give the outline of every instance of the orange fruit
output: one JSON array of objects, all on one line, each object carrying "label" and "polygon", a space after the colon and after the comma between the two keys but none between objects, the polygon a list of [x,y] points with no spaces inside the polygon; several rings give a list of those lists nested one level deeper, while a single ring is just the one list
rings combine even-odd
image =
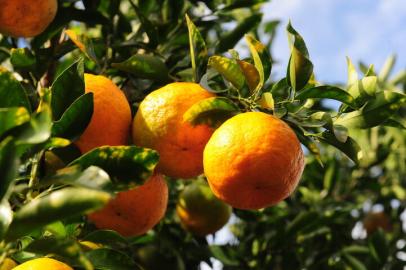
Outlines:
[{"label": "orange fruit", "polygon": [[40,258],[36,259],[30,260],[12,269],[15,270],[73,270],[71,267],[61,262],[54,259],[48,258]]},{"label": "orange fruit", "polygon": [[54,19],[57,11],[57,0],[0,0],[0,33],[15,37],[33,37],[43,32]]},{"label": "orange fruit", "polygon": [[100,75],[85,74],[85,89],[86,93],[91,92],[94,94],[94,109],[91,121],[80,138],[76,141],[76,145],[78,146],[82,153],[88,152],[94,148],[107,145],[111,146],[126,145],[128,142],[132,119],[130,106],[123,92],[109,79]]},{"label": "orange fruit", "polygon": [[271,115],[260,112],[248,112],[234,116],[223,123],[214,133],[204,149],[204,171],[213,192],[217,197],[236,208],[245,209],[259,209],[276,204],[290,195],[296,187],[304,169],[304,156],[300,143],[292,129],[283,121]]},{"label": "orange fruit", "polygon": [[203,181],[195,181],[186,187],[181,193],[176,207],[176,211],[183,226],[189,231],[198,236],[203,236],[214,233],[222,228],[228,221],[231,215],[232,209],[231,207],[215,197],[207,184]]},{"label": "orange fruit", "polygon": [[367,214],[363,220],[363,226],[365,229],[367,233],[367,235],[370,235],[380,228],[384,230],[385,231],[390,232],[392,229],[392,225],[389,217],[388,216],[385,212],[371,212]]},{"label": "orange fruit", "polygon": [[5,258],[3,262],[0,265],[0,270],[10,270],[16,267],[17,265],[17,263],[11,259],[7,258]]},{"label": "orange fruit", "polygon": [[121,192],[102,209],[90,214],[89,218],[99,229],[109,229],[114,230],[124,236],[137,236],[145,233],[157,224],[165,214],[168,201],[168,187],[162,175],[155,174],[142,185],[130,190]]},{"label": "orange fruit", "polygon": [[140,105],[133,122],[133,141],[137,145],[154,149],[158,151],[160,155],[160,160],[156,170],[169,176],[179,178],[189,178],[197,176],[203,172],[202,155],[204,147],[214,130],[206,125],[193,126],[183,120],[183,114],[194,104],[199,101],[214,96],[204,89],[197,83],[176,82],[167,85],[147,95]]}]

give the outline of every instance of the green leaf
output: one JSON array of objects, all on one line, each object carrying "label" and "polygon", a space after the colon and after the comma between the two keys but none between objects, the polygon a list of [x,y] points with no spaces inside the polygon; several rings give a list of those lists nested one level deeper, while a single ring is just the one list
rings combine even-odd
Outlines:
[{"label": "green leaf", "polygon": [[155,56],[148,55],[142,54],[144,55],[138,54],[140,55],[134,55],[129,58],[123,62],[119,63],[112,63],[112,67],[130,73],[136,77],[145,79],[158,80],[156,81],[167,82],[169,79],[169,72],[164,62],[159,58]]},{"label": "green leaf", "polygon": [[111,177],[115,177],[124,182],[134,182],[138,184],[142,184],[144,180],[145,180],[151,176],[153,171],[159,160],[159,156],[157,152],[151,149],[132,146],[103,146],[93,150],[73,161],[69,166],[78,165],[83,169],[85,169],[92,165],[100,167],[108,173]]},{"label": "green leaf", "polygon": [[311,98],[323,98],[337,100],[350,106],[353,108],[357,107],[354,99],[349,93],[344,90],[334,86],[324,85],[326,86],[319,86],[310,88],[303,90],[297,94],[295,98],[299,100],[305,100]]},{"label": "green leaf", "polygon": [[399,121],[395,119],[390,119],[392,118],[388,119],[381,124],[388,127],[393,127],[401,129],[406,129],[406,126],[402,123]]},{"label": "green leaf", "polygon": [[15,177],[16,177],[18,172],[19,160],[16,151],[15,143],[11,136],[7,138],[0,142],[0,199],[0,203],[8,193]]},{"label": "green leaf", "polygon": [[216,53],[221,53],[225,52],[230,49],[234,48],[235,45],[243,38],[245,34],[249,32],[253,29],[257,27],[260,23],[262,19],[262,14],[254,14],[247,18],[246,18],[231,31],[226,33],[221,37],[219,42],[216,48]]},{"label": "green leaf", "polygon": [[384,232],[381,228],[372,234],[373,235],[369,238],[368,245],[371,252],[372,256],[380,266],[384,265],[388,259],[389,253],[389,244]]},{"label": "green leaf", "polygon": [[4,132],[5,132],[10,129],[23,124],[24,123],[30,120],[30,116],[29,113],[26,108],[22,107],[12,107],[10,108],[0,108],[0,139]]},{"label": "green leaf", "polygon": [[118,233],[114,231],[110,230],[95,230],[97,231],[93,231],[87,235],[83,238],[83,241],[89,241],[100,244],[105,245],[110,245],[108,246],[115,245],[120,245],[124,247],[128,246],[129,243],[128,243],[127,239],[122,236]]},{"label": "green leaf", "polygon": [[0,68],[0,108],[17,107],[25,107],[29,111],[31,111],[31,106],[27,95],[24,89],[20,83],[14,76],[12,73],[1,67]]},{"label": "green leaf", "polygon": [[319,216],[319,214],[313,211],[308,211],[310,212],[303,212],[299,214],[287,225],[286,230],[286,235],[295,235],[299,232],[306,228],[306,226],[310,226],[312,222],[318,222]]},{"label": "green leaf", "polygon": [[96,269],[109,270],[142,270],[134,261],[133,259],[123,252],[116,250],[108,248],[101,248],[99,249],[92,250],[86,253],[86,256],[92,264]]},{"label": "green leaf", "polygon": [[76,258],[80,256],[81,251],[80,247],[77,242],[72,239],[68,238],[63,238],[48,237],[44,238],[37,239],[31,242],[23,251],[34,253],[43,256],[45,256],[51,253],[57,255],[67,258]]},{"label": "green leaf", "polygon": [[387,58],[380,72],[379,73],[378,77],[381,82],[386,82],[388,79],[391,73],[396,62],[396,57],[395,55],[391,55],[391,56]]},{"label": "green leaf", "polygon": [[193,77],[195,82],[199,82],[202,76],[205,72],[205,66],[207,62],[208,54],[205,42],[201,35],[199,31],[194,24],[190,19],[188,15],[185,15],[188,28],[189,37],[190,53],[190,57],[192,65],[193,73]]},{"label": "green leaf", "polygon": [[357,254],[369,254],[370,252],[369,248],[365,246],[357,245],[352,245],[343,248],[342,251],[346,253]]},{"label": "green leaf", "polygon": [[193,125],[206,124],[214,128],[218,127],[225,121],[231,117],[239,113],[240,111],[238,107],[234,103],[228,99],[223,97],[212,97],[200,101],[196,103],[192,106],[185,112],[183,116],[183,120],[188,122]]},{"label": "green leaf", "polygon": [[322,141],[335,147],[338,149],[350,158],[353,162],[357,164],[359,163],[359,159],[362,158],[362,153],[360,148],[358,144],[350,137],[348,137],[345,143],[342,142],[338,140],[334,134],[329,131],[324,131],[326,132],[323,132],[321,137],[318,137],[320,141]]},{"label": "green leaf", "polygon": [[3,200],[0,204],[0,240],[4,238],[3,237],[7,231],[10,224],[11,224],[13,216],[13,212],[9,203],[7,200]]},{"label": "green leaf", "polygon": [[405,104],[406,100],[406,95],[400,93],[389,91],[382,91],[377,93],[375,99],[367,102],[364,107],[359,110],[345,114],[339,117],[334,123],[335,124],[344,126],[348,128],[370,128],[378,125],[386,121],[394,114],[398,111],[401,106]]},{"label": "green leaf", "polygon": [[229,266],[238,266],[240,265],[239,261],[227,255],[227,253],[223,250],[222,246],[214,245],[210,245],[212,246],[209,246],[210,251],[213,256],[214,257],[222,262],[224,265]]},{"label": "green leaf", "polygon": [[58,220],[65,219],[82,215],[98,209],[105,205],[111,198],[110,194],[105,192],[82,188],[75,188],[71,187],[52,192],[52,193],[43,197],[38,197],[25,205],[14,214],[14,218],[10,226],[10,228],[6,237],[9,240],[13,240],[18,238],[33,231]]},{"label": "green leaf", "polygon": [[348,76],[347,85],[351,85],[357,82],[358,80],[358,74],[355,67],[352,62],[350,58],[348,57],[346,57],[347,62]]},{"label": "green leaf", "polygon": [[61,221],[56,221],[56,222],[46,225],[43,230],[47,232],[52,234],[55,237],[60,239],[67,238],[67,232],[64,225]]},{"label": "green leaf", "polygon": [[52,128],[52,136],[57,137],[61,137],[66,138],[70,140],[74,140],[78,138],[84,131],[88,125],[92,117],[93,113],[93,93],[86,93],[74,101],[65,111],[62,115],[60,119],[54,122]]},{"label": "green leaf", "polygon": [[15,69],[27,69],[31,70],[35,67],[36,63],[36,59],[35,57],[28,48],[12,48],[10,52],[11,53],[10,57],[10,61],[11,63]]},{"label": "green leaf", "polygon": [[112,184],[108,175],[105,171],[95,166],[91,166],[86,169],[82,171],[79,166],[74,166],[60,169],[53,175],[46,178],[41,181],[40,186],[45,187],[55,184],[69,185],[77,187],[87,188],[97,190],[112,191]]},{"label": "green leaf", "polygon": [[253,93],[256,96],[262,88],[264,84],[270,76],[272,67],[271,58],[268,52],[266,47],[260,42],[250,35],[246,35],[245,37],[256,68],[258,72],[259,76],[259,81]]},{"label": "green leaf", "polygon": [[219,73],[236,88],[240,90],[241,89],[245,86],[245,79],[244,74],[236,60],[221,56],[213,56],[209,58],[208,62],[208,66],[209,66],[214,69]]},{"label": "green leaf", "polygon": [[300,35],[292,26],[290,22],[287,27],[288,38],[290,42],[290,47],[291,53],[288,65],[287,76],[286,76],[289,87],[290,85],[295,91],[299,91],[304,88],[310,79],[313,73],[313,65],[309,58],[308,50],[303,39]]},{"label": "green leaf", "polygon": [[49,107],[44,104],[42,111],[32,114],[30,121],[15,128],[9,133],[14,136],[17,144],[37,144],[45,142],[50,138],[52,121],[51,120],[51,113]]},{"label": "green leaf", "polygon": [[353,256],[350,255],[346,253],[343,253],[343,255],[344,259],[350,268],[350,269],[357,270],[366,270],[368,269],[363,262],[362,262]]},{"label": "green leaf", "polygon": [[51,106],[54,120],[59,120],[62,116],[65,111],[76,100],[85,93],[84,74],[84,66],[83,61],[84,60],[80,59],[75,62],[59,75],[53,83],[51,89],[52,93]]},{"label": "green leaf", "polygon": [[365,77],[362,79],[357,81],[351,85],[349,86],[348,91],[350,95],[356,99],[359,103],[371,97],[375,96],[375,94],[377,90],[377,77],[375,76],[367,76],[369,77]]}]

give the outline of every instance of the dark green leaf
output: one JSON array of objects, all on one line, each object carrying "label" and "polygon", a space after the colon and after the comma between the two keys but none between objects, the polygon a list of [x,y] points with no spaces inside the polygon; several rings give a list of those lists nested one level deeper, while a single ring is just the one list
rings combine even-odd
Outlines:
[{"label": "dark green leaf", "polygon": [[62,116],[66,109],[78,98],[85,93],[84,76],[84,70],[83,61],[81,59],[75,62],[64,71],[61,74],[53,83],[51,89],[52,93],[51,106],[54,120],[59,120]]},{"label": "dark green leaf", "polygon": [[150,149],[133,146],[103,146],[93,150],[73,161],[69,166],[78,165],[83,169],[93,165],[101,168],[107,172],[112,177],[116,177],[120,180],[126,182],[134,182],[139,184],[151,176],[154,169],[159,160],[159,156],[157,152]]},{"label": "dark green leaf", "polygon": [[24,88],[22,86],[18,80],[14,77],[12,73],[1,67],[0,68],[0,108],[17,107],[25,107],[29,111],[31,111],[31,106]]},{"label": "dark green leaf", "polygon": [[292,26],[290,22],[287,27],[288,37],[290,41],[291,56],[290,56],[287,73],[287,82],[295,91],[299,91],[304,88],[310,79],[313,73],[313,65],[309,58],[308,50],[303,39],[299,34]]},{"label": "dark green leaf", "polygon": [[286,230],[286,234],[289,235],[295,235],[300,231],[304,229],[312,223],[310,222],[316,222],[319,217],[319,215],[315,212],[303,212],[298,215],[287,225]]},{"label": "dark green leaf", "polygon": [[120,251],[112,249],[106,248],[101,248],[99,249],[92,250],[86,253],[86,257],[87,257],[96,269],[107,270],[143,270],[136,265],[133,259],[124,253]]},{"label": "dark green leaf", "polygon": [[359,110],[345,114],[341,116],[336,120],[334,124],[342,125],[348,128],[370,128],[378,125],[384,122],[390,118],[394,114],[398,111],[401,106],[405,104],[406,100],[406,96],[400,93],[389,91],[383,91],[376,94],[376,98],[366,103],[364,107]]},{"label": "dark green leaf", "polygon": [[149,39],[149,45],[153,48],[154,48],[158,45],[159,41],[159,34],[156,27],[152,24],[152,23],[140,10],[133,2],[134,1],[129,1],[132,6],[138,17],[141,24],[142,28],[145,32],[147,35]]},{"label": "dark green leaf", "polygon": [[231,31],[227,33],[226,33],[221,37],[216,49],[217,52],[220,53],[226,52],[228,50],[234,48],[235,45],[242,39],[244,35],[259,25],[262,19],[262,14],[254,14],[247,18],[246,18]]},{"label": "dark green leaf", "polygon": [[258,4],[266,2],[266,0],[237,0],[233,1],[228,5],[222,8],[221,11],[227,11],[240,8],[244,8],[251,7]]},{"label": "dark green leaf", "polygon": [[193,125],[206,124],[214,128],[219,126],[225,121],[229,118],[239,113],[240,111],[238,107],[234,103],[228,99],[223,97],[212,97],[200,101],[196,103],[185,112],[183,116],[183,120],[188,122]]},{"label": "dark green leaf", "polygon": [[86,93],[73,102],[65,111],[62,115],[60,119],[54,122],[52,128],[52,136],[57,137],[61,137],[66,138],[70,140],[74,140],[78,138],[84,131],[88,125],[90,121],[93,114],[93,93]]},{"label": "dark green leaf", "polygon": [[148,55],[144,55],[138,54],[140,55],[134,55],[129,58],[123,62],[119,63],[113,63],[111,67],[130,73],[136,77],[146,79],[150,79],[158,81],[165,82],[169,80],[169,73],[167,68],[164,62],[159,58],[155,56]]},{"label": "dark green leaf", "polygon": [[31,242],[25,249],[25,251],[30,252],[44,256],[50,254],[50,253],[69,258],[79,257],[81,250],[77,242],[72,239],[67,238],[65,239],[60,239],[52,237],[43,238],[37,239]]},{"label": "dark green leaf", "polygon": [[61,219],[65,219],[78,216],[91,212],[100,208],[108,202],[111,198],[110,194],[105,192],[82,188],[74,188],[72,187],[52,192],[52,193],[43,197],[39,197],[25,205],[14,214],[14,218],[10,226],[10,228],[6,237],[8,240],[12,240],[24,235],[38,228],[42,228],[43,226]]},{"label": "dark green leaf", "polygon": [[128,246],[128,242],[126,238],[125,238],[116,232],[111,230],[97,230],[90,233],[83,238],[83,241],[89,241],[100,244],[107,245],[120,245],[124,247]]},{"label": "dark green leaf", "polygon": [[354,108],[356,107],[355,101],[353,97],[347,92],[346,91],[334,86],[330,86],[326,85],[325,86],[321,86],[309,88],[301,91],[298,94],[295,98],[301,100],[305,100],[309,98],[324,98],[336,100],[340,101]]},{"label": "dark green leaf", "polygon": [[20,125],[30,120],[30,116],[28,111],[23,107],[12,107],[10,108],[0,108],[0,137],[2,136],[4,132],[10,129]]},{"label": "dark green leaf", "polygon": [[359,159],[362,157],[362,153],[360,148],[358,144],[350,137],[348,137],[346,142],[344,143],[340,142],[336,137],[334,134],[329,131],[324,131],[326,132],[323,132],[321,137],[319,137],[319,140],[329,144],[335,147],[341,151],[350,158],[353,162],[357,164],[359,163]]},{"label": "dark green leaf", "polygon": [[362,262],[353,256],[350,255],[346,253],[343,253],[343,256],[348,266],[350,266],[350,269],[357,270],[366,270],[368,269],[363,262]]},{"label": "dark green leaf", "polygon": [[205,66],[207,62],[208,53],[205,42],[198,29],[186,14],[186,20],[188,28],[189,37],[190,57],[192,65],[193,71],[193,77],[195,82],[199,82],[202,76],[205,72]]},{"label": "dark green leaf", "polygon": [[18,172],[19,160],[16,152],[15,143],[11,137],[7,137],[7,138],[0,142],[0,199],[0,203],[6,195],[7,195],[11,185]]},{"label": "dark green leaf", "polygon": [[369,248],[372,255],[372,256],[380,266],[383,266],[386,262],[388,258],[389,254],[389,244],[387,239],[383,230],[379,229],[371,235],[368,242]]}]

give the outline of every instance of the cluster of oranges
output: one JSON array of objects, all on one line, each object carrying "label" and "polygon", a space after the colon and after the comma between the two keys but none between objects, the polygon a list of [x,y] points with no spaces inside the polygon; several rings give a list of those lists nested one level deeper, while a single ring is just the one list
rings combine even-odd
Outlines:
[{"label": "cluster of oranges", "polygon": [[181,193],[177,208],[178,215],[184,227],[200,236],[216,232],[228,221],[232,207],[243,209],[258,209],[273,205],[289,196],[295,188],[302,173],[304,165],[304,157],[297,137],[287,124],[272,115],[260,112],[245,112],[232,117],[216,129],[204,124],[194,126],[184,120],[183,115],[194,103],[215,96],[197,84],[182,82],[171,83],[150,93],[140,104],[134,119],[132,119],[130,107],[124,94],[112,81],[103,76],[85,74],[85,84],[86,92],[94,92],[94,112],[89,125],[76,144],[83,154],[102,145],[127,145],[131,134],[134,145],[155,149],[161,156],[153,176],[143,185],[128,191],[121,192],[104,208],[89,215],[89,219],[99,228],[113,229],[127,236],[140,235],[152,228],[164,215],[168,198],[168,188],[162,174],[174,178],[193,178],[204,173],[207,178],[209,187],[203,182],[196,181]]},{"label": "cluster of oranges", "polygon": [[[125,236],[134,236],[143,234],[156,225],[164,216],[168,201],[168,187],[163,175],[175,178],[193,178],[204,173],[208,183],[196,180],[185,188],[180,195],[176,210],[183,227],[198,236],[204,236],[215,232],[227,223],[233,207],[241,209],[258,209],[274,205],[290,195],[298,183],[304,168],[304,156],[297,137],[285,122],[269,114],[258,112],[243,112],[229,119],[216,129],[204,124],[194,126],[184,120],[183,115],[194,103],[216,96],[195,83],[178,82],[169,84],[151,93],[142,101],[133,120],[130,106],[124,94],[110,79],[99,75],[85,74],[85,90],[94,94],[94,110],[91,121],[82,135],[75,143],[83,154],[97,147],[108,145],[112,146],[127,145],[131,142],[138,146],[154,149],[160,154],[160,160],[153,175],[141,186],[120,193],[102,209],[88,215],[89,219],[99,228],[115,230]],[[33,6],[32,1],[20,0],[0,0],[0,33],[16,37],[33,37],[43,32],[55,17],[57,12],[57,0],[38,0]],[[47,258],[40,258],[22,264],[13,269],[51,269],[68,270],[72,268],[58,261]],[[9,259],[6,266],[0,264],[0,269],[15,267],[15,263]]]}]

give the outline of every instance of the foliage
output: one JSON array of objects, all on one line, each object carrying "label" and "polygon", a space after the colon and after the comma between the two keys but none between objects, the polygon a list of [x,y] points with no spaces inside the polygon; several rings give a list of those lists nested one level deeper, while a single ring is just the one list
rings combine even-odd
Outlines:
[{"label": "foliage", "polygon": [[[140,269],[142,249],[150,247],[176,269],[197,269],[202,261],[211,264],[211,257],[220,260],[226,269],[400,269],[406,264],[399,256],[406,248],[400,239],[404,234],[401,218],[406,206],[406,160],[405,107],[406,71],[390,77],[394,58],[390,58],[379,73],[361,63],[362,78],[348,58],[348,81],[346,85],[324,85],[316,80],[310,56],[303,39],[290,23],[287,27],[291,53],[286,76],[276,81],[270,76],[273,62],[269,52],[278,21],[262,22],[260,7],[265,0],[245,1],[216,0],[208,1],[180,0],[60,0],[56,19],[43,33],[30,40],[0,36],[0,210],[0,260],[10,256],[19,263],[52,253],[77,269]],[[244,111],[263,111],[280,117],[291,126],[307,151],[306,169],[295,195],[275,206],[258,211],[233,210],[235,221],[230,227],[234,237],[227,245],[217,245],[184,231],[176,218],[175,207],[178,195],[189,182],[170,180],[170,201],[165,219],[150,233],[136,238],[125,238],[113,231],[96,230],[82,215],[103,206],[116,191],[127,189],[146,180],[159,160],[155,151],[134,146],[102,147],[82,156],[73,143],[89,124],[93,109],[93,94],[84,94],[83,71],[110,76],[125,92],[135,114],[139,102],[150,92],[171,81],[196,81],[218,96],[193,105],[183,117],[192,124],[208,123],[216,127],[230,117]],[[371,209],[382,209],[391,220],[392,230],[386,231],[379,229],[367,237],[362,229],[362,221]],[[52,173],[46,171],[45,154],[50,151],[59,157],[66,166]],[[252,56],[241,59],[234,47],[243,39]],[[88,250],[79,241],[90,241],[101,244],[102,248]],[[327,106],[326,99],[334,100],[340,106],[337,111]],[[266,43],[263,36],[271,37]]]}]

